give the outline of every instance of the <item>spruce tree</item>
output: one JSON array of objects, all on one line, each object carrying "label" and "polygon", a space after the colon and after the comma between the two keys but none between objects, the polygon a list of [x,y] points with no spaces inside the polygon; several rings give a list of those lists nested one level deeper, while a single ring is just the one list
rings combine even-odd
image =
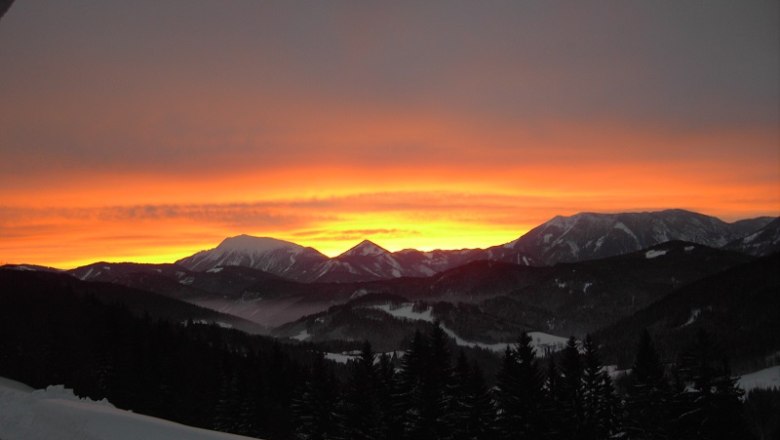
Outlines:
[{"label": "spruce tree", "polygon": [[616,393],[612,379],[606,371],[603,371],[601,375],[601,382],[599,388],[601,399],[601,404],[596,415],[600,423],[604,433],[609,435],[610,437],[615,436],[620,437],[623,431],[622,422],[622,406],[620,397]]},{"label": "spruce tree", "polygon": [[482,371],[476,363],[472,363],[470,375],[467,389],[469,398],[468,405],[470,409],[468,430],[471,434],[470,439],[477,440],[491,440],[496,438],[496,432],[495,427],[496,415],[495,406],[489,390],[486,385]]},{"label": "spruce tree", "polygon": [[465,353],[461,350],[457,358],[453,372],[453,381],[450,405],[448,411],[448,422],[452,429],[452,440],[466,440],[470,439],[470,428],[469,424],[470,406],[469,386],[470,378],[470,368]]},{"label": "spruce tree", "polygon": [[539,438],[545,430],[544,426],[543,411],[544,404],[543,381],[537,366],[535,356],[535,350],[531,344],[531,339],[526,333],[522,333],[515,349],[507,349],[498,379],[497,394],[497,401],[499,408],[499,429],[501,438],[512,438],[516,436],[532,438]]},{"label": "spruce tree", "polygon": [[519,423],[515,419],[520,410],[519,398],[520,395],[519,376],[516,357],[516,351],[508,345],[504,353],[502,364],[497,376],[497,382],[495,392],[495,398],[497,406],[497,426],[500,439],[508,439],[512,437]]},{"label": "spruce tree", "polygon": [[562,431],[561,427],[565,423],[562,416],[563,412],[562,408],[560,384],[561,376],[553,356],[548,356],[544,385],[543,389],[545,394],[542,410],[542,417],[545,422],[545,431],[542,438],[549,439],[555,439],[559,438]]},{"label": "spruce tree", "polygon": [[666,377],[664,366],[655,348],[649,332],[645,329],[641,334],[637,347],[636,357],[631,369],[626,399],[626,409],[627,417],[625,423],[625,430],[631,438],[654,440],[668,439],[670,434],[670,422],[672,418],[671,406],[672,402],[672,389]]},{"label": "spruce tree", "polygon": [[736,381],[731,375],[727,360],[722,359],[718,361],[718,349],[708,333],[702,330],[697,333],[695,343],[681,357],[679,370],[686,387],[676,394],[676,398],[680,412],[674,427],[674,437],[681,439],[699,439],[714,440],[740,438],[749,438],[744,421],[740,400],[741,392],[736,386]]},{"label": "spruce tree", "polygon": [[561,416],[565,423],[561,427],[560,431],[564,438],[573,439],[577,439],[582,438],[584,421],[583,388],[582,380],[583,376],[583,367],[581,357],[578,350],[576,339],[572,335],[569,339],[561,357],[561,363],[560,367],[561,375],[559,386],[558,385],[559,394],[558,398],[561,404]]},{"label": "spruce tree", "polygon": [[590,335],[586,335],[583,345],[584,351],[584,365],[582,385],[583,389],[583,424],[580,434],[581,438],[594,440],[609,437],[616,428],[617,420],[617,403],[610,377],[604,370],[599,356],[597,346]]},{"label": "spruce tree", "polygon": [[320,351],[314,359],[309,376],[303,387],[300,397],[294,402],[293,409],[295,413],[297,422],[296,431],[296,438],[310,440],[323,440],[335,437],[337,433],[337,421],[333,406],[338,402],[337,384],[332,372],[325,364],[323,355]]},{"label": "spruce tree", "polygon": [[355,440],[374,440],[382,437],[379,431],[381,424],[381,416],[378,402],[377,385],[378,381],[377,374],[374,364],[375,355],[372,350],[370,343],[364,342],[359,357],[350,364],[350,374],[340,412],[341,429],[344,439]]},{"label": "spruce tree", "polygon": [[424,339],[420,333],[416,332],[410,348],[406,353],[403,360],[403,366],[400,376],[401,399],[403,412],[403,421],[406,439],[439,439],[448,438],[450,429],[447,416],[451,401],[452,372],[446,335],[437,322],[428,337]]},{"label": "spruce tree", "polygon": [[703,431],[704,436],[714,439],[725,439],[748,438],[749,435],[742,402],[744,391],[737,386],[737,378],[732,375],[728,359],[724,357],[719,373],[713,381],[714,389],[710,411],[710,419]]},{"label": "spruce tree", "polygon": [[451,398],[451,378],[452,372],[450,362],[450,354],[447,345],[448,338],[437,322],[429,337],[428,349],[429,353],[426,359],[422,385],[422,403],[420,424],[412,431],[423,436],[416,438],[433,439],[443,439],[448,437],[450,427],[447,422],[446,417]]},{"label": "spruce tree", "polygon": [[384,440],[394,440],[403,438],[403,431],[401,407],[399,401],[399,388],[392,358],[386,353],[382,353],[379,358],[377,369],[377,396],[380,413],[380,432]]},{"label": "spruce tree", "polygon": [[213,410],[211,428],[217,431],[228,432],[236,432],[239,424],[237,417],[240,407],[240,391],[238,383],[238,378],[228,360],[223,360],[223,365],[219,373],[219,390],[217,400]]},{"label": "spruce tree", "polygon": [[422,335],[418,329],[414,335],[410,347],[405,352],[402,361],[402,368],[399,376],[399,412],[402,418],[403,431],[408,438],[415,427],[420,425],[422,401],[422,385],[424,378],[424,372],[426,365],[426,357],[427,347]]}]

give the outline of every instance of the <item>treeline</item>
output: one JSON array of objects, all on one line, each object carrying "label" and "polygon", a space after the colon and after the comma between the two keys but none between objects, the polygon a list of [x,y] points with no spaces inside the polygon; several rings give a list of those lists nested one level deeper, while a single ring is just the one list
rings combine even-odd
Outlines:
[{"label": "treeline", "polygon": [[[301,439],[560,439],[591,440],[615,438],[630,439],[753,439],[746,422],[740,390],[706,334],[701,333],[696,345],[681,355],[679,363],[670,370],[660,361],[647,332],[641,337],[632,371],[620,395],[601,363],[596,343],[588,336],[580,346],[573,337],[561,354],[539,362],[529,336],[523,333],[514,348],[507,349],[494,387],[488,388],[478,365],[469,363],[462,352],[452,364],[444,332],[437,326],[427,337],[417,333],[398,370],[394,369],[385,354],[376,356],[366,343],[359,358],[350,365],[350,375],[340,389],[325,363],[315,362],[300,398],[295,400],[296,436]],[[763,419],[754,421],[755,426],[772,423],[772,403],[760,405]]]},{"label": "treeline", "polygon": [[0,375],[40,388],[52,384],[62,384],[75,390],[76,394],[96,400],[106,398],[118,407],[202,428],[225,430],[268,439],[291,439],[295,424],[290,410],[300,384],[307,382],[308,366],[315,357],[311,347],[285,345],[268,338],[254,336],[212,325],[170,322],[132,314],[123,306],[102,303],[97,297],[82,295],[54,277],[10,277],[0,271]]},{"label": "treeline", "polygon": [[[515,347],[505,352],[499,374],[486,378],[479,366],[461,353],[452,353],[449,339],[437,325],[427,334],[416,332],[399,364],[386,355],[376,355],[366,343],[357,359],[346,366],[327,361],[312,345],[291,346],[215,326],[168,322],[132,315],[128,310],[52,285],[0,285],[0,375],[39,387],[61,383],[92,399],[108,398],[115,406],[196,426],[269,439],[584,439],[706,439],[777,438],[777,394],[759,394],[744,405],[729,371],[714,343],[703,333],[672,367],[661,362],[647,333],[641,337],[631,375],[616,385],[601,365],[597,344],[588,337],[580,345],[572,338],[564,351],[545,359],[538,359],[527,335],[522,335]],[[744,417],[747,406],[749,424],[760,437],[751,435]]]}]

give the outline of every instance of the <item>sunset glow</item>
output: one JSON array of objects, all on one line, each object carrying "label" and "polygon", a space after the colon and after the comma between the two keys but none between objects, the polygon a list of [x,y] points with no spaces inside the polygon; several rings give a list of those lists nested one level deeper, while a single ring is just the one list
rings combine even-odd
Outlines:
[{"label": "sunset glow", "polygon": [[[554,216],[586,211],[609,212],[683,208],[730,220],[780,214],[780,73],[777,2],[757,3],[738,11],[693,2],[683,9],[643,15],[642,5],[616,7],[611,19],[573,12],[569,2],[524,10],[521,5],[481,8],[471,3],[456,3],[445,11],[335,2],[325,11],[324,5],[180,4],[176,7],[146,1],[132,7],[111,0],[101,5],[43,1],[16,2],[0,25],[0,263],[29,263],[68,268],[97,261],[168,262],[214,246],[227,236],[248,234],[289,240],[335,256],[367,238],[390,250],[480,248],[506,243]],[[687,18],[705,22],[700,34],[686,36]],[[637,19],[645,33],[631,33],[620,17]],[[530,26],[542,14],[556,26]],[[724,15],[730,17],[731,28],[717,26]]]}]

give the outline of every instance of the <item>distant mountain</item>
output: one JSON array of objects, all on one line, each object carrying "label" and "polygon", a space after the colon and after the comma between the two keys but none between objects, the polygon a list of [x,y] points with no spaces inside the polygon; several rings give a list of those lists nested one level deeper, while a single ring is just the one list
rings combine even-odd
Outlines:
[{"label": "distant mountain", "polygon": [[[230,265],[256,269],[299,282],[328,282],[347,283],[409,277],[426,277],[474,261],[491,259],[492,252],[479,249],[423,252],[410,249],[392,253],[367,239],[342,254],[330,259],[311,248],[305,248],[294,243],[271,238],[242,235],[225,239],[217,248],[200,252],[178,261],[174,264],[193,272],[211,272]],[[520,260],[520,264],[530,265],[532,261],[527,258]]]},{"label": "distant mountain", "polygon": [[425,252],[414,249],[406,249],[393,253],[393,256],[411,276],[429,276],[476,261],[491,259],[487,251],[482,249],[441,250],[425,251]]},{"label": "distant mountain", "polygon": [[340,255],[320,265],[316,270],[317,275],[313,281],[322,282],[344,282],[367,281],[398,278],[403,277],[426,277],[475,261],[491,259],[487,251],[478,249],[454,250],[447,251],[439,250],[424,252],[412,249],[408,249],[392,253],[368,240],[364,241]]},{"label": "distant mountain", "polygon": [[764,256],[780,252],[780,218],[776,218],[768,224],[762,228],[741,238],[731,242],[724,247],[727,249],[733,250],[756,256]]},{"label": "distant mountain", "polygon": [[[295,319],[303,314],[316,312],[326,308],[334,296],[339,297],[342,290],[349,289],[349,284],[324,285],[323,289],[313,289],[311,284],[297,282],[255,269],[238,266],[217,267],[204,272],[191,271],[179,265],[164,264],[110,263],[101,262],[71,270],[70,274],[82,280],[117,284],[141,290],[152,292],[199,306],[240,317],[265,326],[273,326]],[[309,303],[299,306],[295,305],[303,298],[307,298]],[[341,296],[351,294],[352,290],[346,290]]]},{"label": "distant mountain", "polygon": [[[195,305],[159,294],[118,283],[98,282],[89,282],[77,279],[70,274],[63,272],[17,270],[12,267],[0,267],[0,296],[10,301],[16,296],[38,295],[42,293],[52,294],[64,290],[79,297],[89,297],[106,304],[121,304],[140,317],[144,315],[181,323],[190,320],[196,323],[213,323],[255,334],[265,333],[266,329],[262,326],[239,317]],[[41,304],[41,314],[48,313],[47,304]]]},{"label": "distant mountain", "polygon": [[35,265],[29,264],[9,264],[0,266],[0,268],[9,270],[26,271],[52,272],[55,273],[62,272],[62,270],[46,266]]},{"label": "distant mountain", "polygon": [[312,248],[304,247],[294,243],[267,237],[252,237],[245,234],[225,239],[216,248],[199,252],[189,257],[180,260],[174,263],[190,270],[203,272],[226,266],[239,266],[257,269],[292,279],[311,280],[316,278],[314,270],[329,259],[325,256]]},{"label": "distant mountain", "polygon": [[758,243],[765,237],[746,248],[729,244],[767,226],[776,219],[769,216],[727,223],[713,217],[682,210],[667,210],[656,212],[608,214],[582,213],[568,217],[558,216],[535,228],[513,242],[485,249],[439,250],[425,252],[412,249],[390,252],[374,243],[365,240],[337,257],[329,258],[312,249],[281,240],[243,235],[226,239],[215,249],[200,252],[175,263],[195,272],[205,272],[227,266],[239,266],[257,269],[292,280],[303,282],[356,282],[407,277],[426,277],[476,261],[487,260],[530,266],[553,265],[560,262],[576,262],[603,258],[635,252],[667,241],[680,240],[716,248],[730,245],[729,249],[760,255]]},{"label": "distant mountain", "polygon": [[[780,253],[749,262],[709,276],[687,285],[612,325],[596,333],[596,338],[602,345],[601,353],[610,361],[629,366],[636,343],[636,335],[645,328],[649,330],[662,354],[668,358],[693,340],[697,331],[703,329],[712,334],[723,353],[729,353],[734,367],[763,368],[763,357],[773,355],[780,350],[780,294]],[[749,365],[750,360],[759,360],[759,365]]]},{"label": "distant mountain", "polygon": [[768,224],[773,218],[765,217],[732,223],[726,223],[714,217],[683,210],[676,209],[655,212],[607,214],[582,213],[567,217],[559,216],[533,229],[515,241],[501,247],[489,248],[500,255],[497,259],[516,259],[518,255],[528,256],[542,264],[549,265],[561,262],[572,262],[590,260],[635,252],[661,243],[676,240],[691,242],[717,248],[725,245]]},{"label": "distant mountain", "polygon": [[[591,332],[631,314],[685,285],[723,270],[753,260],[750,256],[686,242],[668,242],[639,252],[598,260],[574,263],[563,263],[550,267],[531,267],[491,261],[478,261],[425,278],[409,278],[351,284],[325,284],[350,288],[336,296],[330,296],[334,305],[321,312],[304,317],[273,330],[277,335],[317,341],[340,338],[358,340],[368,334],[385,349],[393,349],[387,345],[401,339],[419,326],[419,322],[405,324],[392,320],[377,311],[375,306],[422,302],[418,315],[428,308],[427,320],[438,319],[459,336],[467,340],[490,344],[510,340],[523,330],[539,331],[563,336]],[[320,284],[310,284],[316,293]]]},{"label": "distant mountain", "polygon": [[364,241],[340,255],[323,263],[316,268],[316,275],[314,279],[319,282],[334,282],[363,281],[381,279],[397,278],[406,275],[406,271],[390,252],[368,240]]},{"label": "distant mountain", "polygon": [[516,316],[531,308],[546,310],[551,318],[543,323],[547,326],[540,330],[570,334],[585,334],[612,323],[621,317],[629,315],[687,284],[737,265],[750,262],[753,258],[744,254],[712,248],[689,242],[673,241],[656,245],[639,251],[607,258],[570,263],[560,263],[548,268],[543,278],[532,284],[520,286],[510,295],[484,302],[483,307],[489,312],[504,318]]}]

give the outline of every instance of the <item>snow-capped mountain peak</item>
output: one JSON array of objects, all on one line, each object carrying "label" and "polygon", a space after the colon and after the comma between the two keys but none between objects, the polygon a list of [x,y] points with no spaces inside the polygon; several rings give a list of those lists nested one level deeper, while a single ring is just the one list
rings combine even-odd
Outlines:
[{"label": "snow-capped mountain peak", "polygon": [[283,248],[290,249],[295,249],[302,250],[303,247],[295,243],[268,237],[257,237],[244,234],[237,236],[226,238],[217,246],[216,250],[223,252],[235,252],[258,253],[263,253]]},{"label": "snow-capped mountain peak", "polygon": [[177,264],[194,271],[206,271],[225,266],[240,266],[258,269],[278,275],[298,279],[305,279],[313,267],[328,259],[314,249],[304,247],[294,243],[267,237],[255,237],[247,235],[240,235],[225,239],[216,248],[200,252],[178,261]]},{"label": "snow-capped mountain peak", "polygon": [[[743,236],[744,225],[730,224],[713,217],[680,209],[670,209],[665,211],[605,214],[593,213],[580,213],[570,216],[557,216],[545,223],[533,229],[523,236],[505,246],[508,250],[524,253],[531,256],[535,261],[550,265],[560,262],[570,262],[601,258],[633,252],[661,243],[673,240],[679,240],[697,243],[713,247],[721,247],[733,239]],[[767,224],[771,219],[750,221],[757,226],[761,223]]]},{"label": "snow-capped mountain peak", "polygon": [[680,240],[718,248],[732,242],[731,248],[756,255],[765,255],[778,247],[776,218],[764,217],[727,223],[713,217],[679,209],[671,209],[657,212],[601,213],[585,212],[567,216],[557,216],[538,226],[512,242],[486,249],[441,250],[426,252],[409,249],[392,253],[368,240],[363,241],[335,258],[328,258],[316,250],[278,239],[243,235],[227,238],[215,248],[201,252],[176,262],[191,271],[203,272],[229,266],[240,266],[258,269],[280,276],[298,281],[347,282],[407,277],[427,276],[475,261],[490,260],[528,266],[543,265],[603,258],[630,253],[672,240]]},{"label": "snow-capped mountain peak", "polygon": [[368,240],[363,240],[362,242],[340,255],[343,256],[376,256],[384,254],[389,254],[389,251],[383,248]]}]

